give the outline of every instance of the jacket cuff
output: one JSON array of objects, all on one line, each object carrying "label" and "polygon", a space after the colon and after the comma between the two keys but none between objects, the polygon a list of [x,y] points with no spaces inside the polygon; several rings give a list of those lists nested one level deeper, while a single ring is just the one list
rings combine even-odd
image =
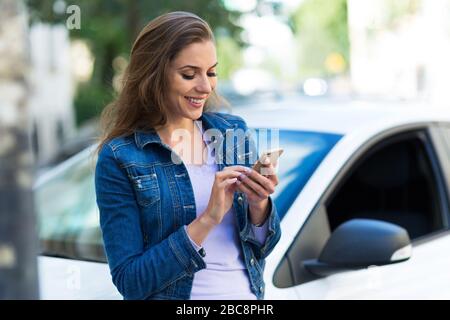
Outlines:
[{"label": "jacket cuff", "polygon": [[266,219],[262,225],[260,226],[256,226],[258,225],[251,224],[251,233],[249,238],[252,238],[257,241],[260,245],[264,244],[267,238],[268,232],[268,225],[269,219]]},{"label": "jacket cuff", "polygon": [[199,253],[195,250],[187,233],[184,226],[182,226],[175,232],[170,235],[168,239],[169,241],[169,245],[178,260],[185,268],[189,274],[193,274],[198,271],[207,267]]}]

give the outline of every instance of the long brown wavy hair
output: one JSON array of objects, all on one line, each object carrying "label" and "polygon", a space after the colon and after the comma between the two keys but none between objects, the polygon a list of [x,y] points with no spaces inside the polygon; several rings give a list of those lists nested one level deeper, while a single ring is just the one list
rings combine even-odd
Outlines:
[{"label": "long brown wavy hair", "polygon": [[[98,153],[105,143],[116,137],[132,135],[137,130],[146,130],[165,125],[167,121],[166,117],[168,82],[167,77],[170,63],[182,49],[193,43],[205,41],[214,41],[214,36],[208,23],[193,13],[177,11],[165,14],[158,17],[148,23],[139,34],[132,47],[129,62],[123,76],[122,88],[116,100],[105,107],[100,118],[100,124],[102,131],[102,135],[97,151]],[[226,103],[214,90],[206,102],[204,111],[210,110],[220,102]]]}]

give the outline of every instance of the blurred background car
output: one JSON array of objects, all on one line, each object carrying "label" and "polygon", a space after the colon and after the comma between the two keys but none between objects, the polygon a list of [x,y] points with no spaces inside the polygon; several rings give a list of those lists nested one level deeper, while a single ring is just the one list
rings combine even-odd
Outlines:
[{"label": "blurred background car", "polygon": [[[234,109],[234,113],[242,116],[254,130],[256,141],[261,138],[276,141],[270,135],[279,136],[279,146],[285,150],[279,161],[279,184],[273,196],[281,218],[282,238],[267,260],[265,273],[266,299],[406,299],[450,298],[450,277],[447,271],[450,266],[450,256],[441,253],[450,250],[449,222],[450,150],[450,114],[426,112],[409,104],[398,105],[372,102],[339,103],[308,106],[291,105],[280,108],[249,106]],[[35,184],[36,204],[39,220],[41,254],[39,258],[41,293],[43,299],[79,298],[96,299],[121,298],[111,281],[102,243],[98,212],[95,201],[94,179],[95,157],[92,146],[43,175]]]}]

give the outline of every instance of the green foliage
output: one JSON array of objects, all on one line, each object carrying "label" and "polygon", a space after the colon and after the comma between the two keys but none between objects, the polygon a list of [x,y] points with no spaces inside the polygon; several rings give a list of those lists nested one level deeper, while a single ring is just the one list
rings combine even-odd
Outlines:
[{"label": "green foliage", "polygon": [[78,92],[75,98],[74,103],[76,107],[75,109],[76,123],[78,126],[88,120],[98,116],[106,105],[112,100],[114,94],[112,88],[102,85],[97,85],[89,83],[79,85]]},{"label": "green foliage", "polygon": [[[333,53],[338,53],[343,57],[348,67],[349,55],[349,45],[347,15],[347,4],[346,0],[305,0],[304,2],[291,18],[298,43],[299,49],[300,71],[303,77],[316,76],[331,76],[330,72],[325,68],[325,62],[328,56]],[[347,67],[343,71],[347,71]]]},{"label": "green foliage", "polygon": [[242,66],[243,61],[242,56],[240,49],[238,45],[234,40],[229,37],[219,37],[217,40],[217,53],[219,64],[217,70],[220,80],[224,80],[229,79],[232,73]]},{"label": "green foliage", "polygon": [[[139,31],[152,19],[164,13],[172,11],[187,11],[197,14],[208,22],[213,29],[224,30],[230,39],[236,43],[241,44],[239,36],[241,29],[230,21],[236,21],[240,14],[236,12],[231,12],[226,10],[221,0],[214,1],[208,0],[77,0],[72,0],[65,3],[79,6],[81,11],[81,30],[70,30],[70,37],[83,39],[88,42],[95,58],[94,71],[93,77],[89,83],[78,88],[75,103],[77,118],[79,124],[90,117],[98,115],[102,109],[100,104],[104,105],[109,101],[112,81],[114,74],[112,63],[113,59],[120,55],[128,57],[132,45]],[[69,15],[64,12],[58,14],[53,11],[54,0],[26,0],[30,10],[31,22],[42,21],[53,23],[65,23]],[[223,73],[228,74],[229,70],[224,68],[230,65],[235,55],[230,54],[237,47],[227,40],[218,47],[218,54],[225,60],[220,62]]]}]

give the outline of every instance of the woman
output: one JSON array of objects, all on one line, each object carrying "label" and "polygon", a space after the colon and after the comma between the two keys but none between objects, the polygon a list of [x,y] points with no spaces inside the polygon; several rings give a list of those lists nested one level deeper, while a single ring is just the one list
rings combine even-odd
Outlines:
[{"label": "woman", "polygon": [[[217,61],[213,35],[207,23],[194,14],[183,12],[172,12],[154,19],[141,32],[133,46],[121,93],[116,101],[105,109],[101,119],[105,125],[105,136],[100,143],[96,174],[96,191],[104,242],[113,282],[125,299],[262,299],[264,295],[263,269],[265,259],[280,238],[279,221],[274,204],[269,196],[278,182],[274,173],[266,177],[251,169],[248,159],[252,152],[241,152],[242,145],[248,149],[253,145],[247,134],[241,137],[241,143],[235,146],[225,138],[229,133],[248,130],[243,119],[231,115],[209,112],[209,102],[215,95]],[[186,137],[179,152],[179,136]],[[266,164],[267,169],[273,173],[273,164]],[[235,159],[244,157],[245,163],[237,163]]]}]

